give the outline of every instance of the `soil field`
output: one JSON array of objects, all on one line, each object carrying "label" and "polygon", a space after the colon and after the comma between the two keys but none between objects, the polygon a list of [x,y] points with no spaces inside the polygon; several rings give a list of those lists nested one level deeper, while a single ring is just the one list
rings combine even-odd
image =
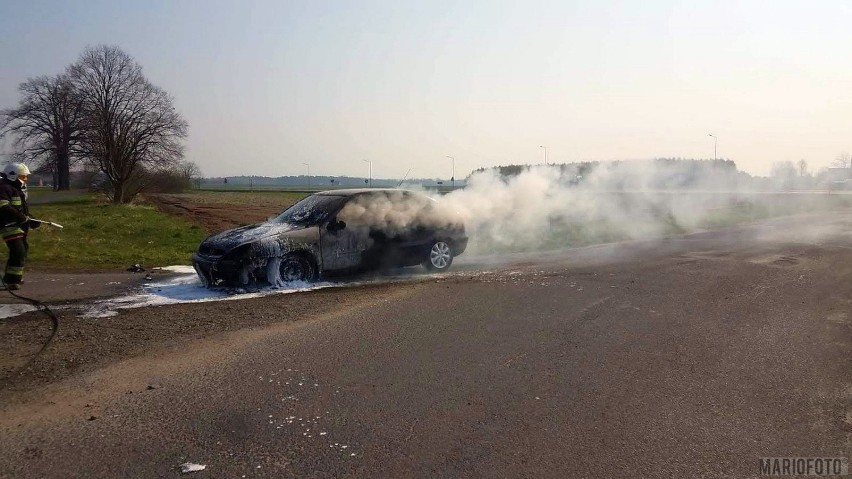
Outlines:
[{"label": "soil field", "polygon": [[195,193],[146,195],[146,200],[165,213],[184,217],[201,226],[209,233],[214,233],[238,226],[262,222],[279,213],[307,195],[303,193],[281,192],[258,193],[242,192],[199,192]]}]

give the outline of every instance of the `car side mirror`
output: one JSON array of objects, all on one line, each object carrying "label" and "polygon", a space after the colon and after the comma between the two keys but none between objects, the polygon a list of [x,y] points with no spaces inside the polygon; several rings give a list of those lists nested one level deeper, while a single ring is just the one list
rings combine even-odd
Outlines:
[{"label": "car side mirror", "polygon": [[342,230],[346,228],[346,224],[344,221],[340,220],[333,220],[328,224],[327,229],[328,231],[334,233],[338,231]]}]

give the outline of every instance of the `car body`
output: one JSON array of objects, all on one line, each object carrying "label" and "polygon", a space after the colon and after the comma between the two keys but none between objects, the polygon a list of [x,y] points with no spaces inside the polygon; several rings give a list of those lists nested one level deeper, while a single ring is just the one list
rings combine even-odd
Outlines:
[{"label": "car body", "polygon": [[277,285],[295,280],[310,281],[336,273],[377,268],[407,266],[421,264],[432,270],[442,271],[448,269],[454,257],[464,253],[468,240],[462,222],[433,199],[420,193],[398,189],[354,189],[319,192],[306,197],[267,222],[231,229],[206,238],[193,256],[193,265],[203,283],[209,286],[241,286],[256,283]]}]

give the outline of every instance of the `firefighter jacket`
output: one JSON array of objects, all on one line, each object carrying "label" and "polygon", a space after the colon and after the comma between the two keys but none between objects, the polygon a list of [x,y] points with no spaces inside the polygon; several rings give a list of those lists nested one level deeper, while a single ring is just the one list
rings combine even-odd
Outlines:
[{"label": "firefighter jacket", "polygon": [[26,195],[22,189],[23,185],[18,181],[13,182],[3,177],[0,181],[0,235],[4,241],[24,236],[28,229],[28,216],[29,212],[26,200]]}]

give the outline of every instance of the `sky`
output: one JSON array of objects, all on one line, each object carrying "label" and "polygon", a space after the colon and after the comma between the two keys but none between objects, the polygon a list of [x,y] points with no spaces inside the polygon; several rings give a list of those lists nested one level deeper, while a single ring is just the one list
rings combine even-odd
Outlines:
[{"label": "sky", "polygon": [[367,176],[370,161],[374,177],[450,178],[464,178],[472,169],[497,165],[543,163],[546,148],[549,162],[645,159],[659,157],[726,158],[753,175],[768,175],[774,162],[806,160],[815,173],[852,147],[852,1],[626,1],[604,0],[582,1],[320,1],[78,1],[0,0],[0,109],[18,104],[17,85],[32,76],[59,74],[90,45],[117,45],[140,62],[148,79],[168,92],[189,124],[186,158],[198,164],[205,176],[248,175],[277,176],[305,174]]}]

